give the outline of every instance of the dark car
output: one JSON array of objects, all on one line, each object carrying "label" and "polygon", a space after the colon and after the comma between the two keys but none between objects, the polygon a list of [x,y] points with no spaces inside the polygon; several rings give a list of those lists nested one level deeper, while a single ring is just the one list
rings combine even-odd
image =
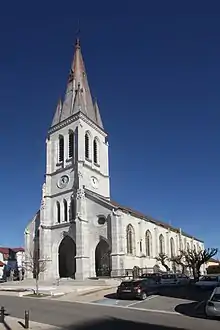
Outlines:
[{"label": "dark car", "polygon": [[155,280],[157,284],[158,282],[158,285],[161,281],[161,276],[163,276],[159,273],[145,273],[143,274],[142,274],[140,278],[146,279],[151,278]]},{"label": "dark car", "polygon": [[158,288],[159,286],[156,281],[152,278],[145,278],[147,279],[143,279],[133,280],[123,281],[120,285],[117,290],[117,298],[120,299],[126,298],[137,299],[145,300],[146,299],[148,295],[150,295],[158,293]]}]

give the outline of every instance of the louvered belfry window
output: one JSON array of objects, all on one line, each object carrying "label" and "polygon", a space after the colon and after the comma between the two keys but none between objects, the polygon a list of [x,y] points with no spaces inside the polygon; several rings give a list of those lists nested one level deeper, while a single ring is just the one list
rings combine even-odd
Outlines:
[{"label": "louvered belfry window", "polygon": [[61,136],[59,138],[59,162],[63,162],[64,160],[64,138],[65,137]]},{"label": "louvered belfry window", "polygon": [[98,148],[97,141],[98,140],[94,139],[93,144],[93,152],[94,156],[93,154],[94,158],[93,156],[94,160],[94,163],[97,164],[98,162]]},{"label": "louvered belfry window", "polygon": [[74,155],[74,134],[71,130],[69,133],[69,158],[72,158]]},{"label": "louvered belfry window", "polygon": [[85,135],[85,158],[88,159],[89,159],[89,151],[90,153],[89,146],[89,136],[87,132]]}]

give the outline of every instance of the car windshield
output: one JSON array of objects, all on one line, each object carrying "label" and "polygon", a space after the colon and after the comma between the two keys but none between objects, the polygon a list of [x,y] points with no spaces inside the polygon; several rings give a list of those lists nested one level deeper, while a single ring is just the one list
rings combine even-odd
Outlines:
[{"label": "car windshield", "polygon": [[220,294],[214,294],[211,300],[212,301],[216,302],[220,302]]},{"label": "car windshield", "polygon": [[162,279],[174,279],[176,276],[173,274],[165,274],[167,275],[162,275]]},{"label": "car windshield", "polygon": [[218,277],[216,276],[204,276],[199,280],[202,281],[211,281],[209,282],[213,281],[217,281],[216,282],[218,281]]},{"label": "car windshield", "polygon": [[141,281],[132,281],[128,282],[123,282],[121,283],[121,287],[132,287],[137,286],[141,284]]}]

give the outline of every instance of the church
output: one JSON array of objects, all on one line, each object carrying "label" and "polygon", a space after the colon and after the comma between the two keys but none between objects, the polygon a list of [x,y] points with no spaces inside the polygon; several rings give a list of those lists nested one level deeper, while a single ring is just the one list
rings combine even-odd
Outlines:
[{"label": "church", "polygon": [[[123,276],[131,271],[135,265],[149,272],[165,269],[161,263],[156,259],[161,252],[169,257],[176,255],[180,249],[204,249],[204,242],[181,230],[134,210],[119,204],[111,199],[110,192],[109,160],[108,155],[108,137],[103,124],[97,101],[93,100],[90,90],[79,39],[76,39],[74,55],[69,74],[64,98],[58,102],[52,122],[47,134],[46,145],[46,162],[45,181],[42,188],[42,196],[40,208],[25,229],[25,264],[32,263],[34,258],[45,262],[46,266],[40,275],[43,280],[63,278],[71,278],[80,280],[102,276],[109,276],[114,277]],[[26,278],[34,276],[30,270],[26,272]],[[171,262],[167,260],[168,266],[172,268]]]}]

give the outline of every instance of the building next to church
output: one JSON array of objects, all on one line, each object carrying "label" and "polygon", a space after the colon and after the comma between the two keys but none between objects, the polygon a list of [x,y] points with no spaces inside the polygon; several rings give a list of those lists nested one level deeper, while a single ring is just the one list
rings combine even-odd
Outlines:
[{"label": "building next to church", "polygon": [[[46,270],[40,275],[44,279],[51,279],[67,277],[81,279],[103,275],[118,276],[123,275],[136,266],[143,268],[150,272],[156,269],[164,270],[163,266],[155,259],[160,253],[164,253],[168,256],[176,255],[180,249],[204,249],[204,243],[179,229],[123,206],[112,200],[110,194],[110,184],[108,151],[109,147],[107,134],[104,127],[97,102],[93,100],[88,82],[79,40],[76,40],[74,56],[69,75],[64,99],[58,102],[52,123],[47,135],[46,146],[46,166],[45,181],[42,188],[42,198],[40,208],[25,230],[25,251],[26,264],[30,263],[33,255],[46,263]],[[32,272],[27,272],[27,277],[33,277]]]}]

